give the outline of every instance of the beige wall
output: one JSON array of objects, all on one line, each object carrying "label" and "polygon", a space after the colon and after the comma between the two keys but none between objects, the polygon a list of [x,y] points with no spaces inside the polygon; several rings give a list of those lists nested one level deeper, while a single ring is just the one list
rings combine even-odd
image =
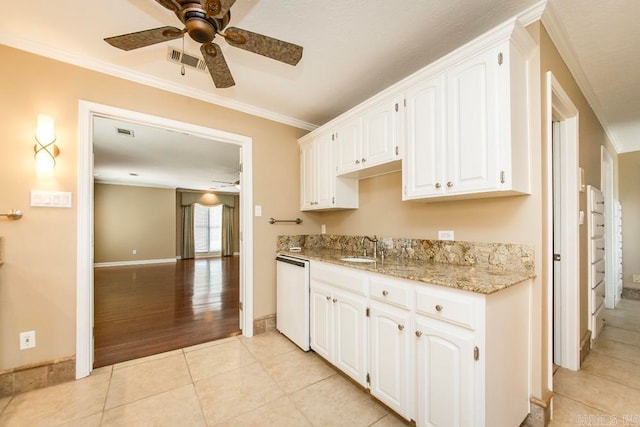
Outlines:
[{"label": "beige wall", "polygon": [[[73,192],[74,203],[77,197],[78,100],[84,100],[150,114],[253,137],[254,181],[254,201],[263,206],[264,217],[254,219],[254,240],[255,317],[275,313],[275,264],[273,260],[276,235],[281,232],[310,232],[312,228],[304,224],[295,228],[271,226],[267,221],[269,216],[289,216],[298,214],[299,171],[297,139],[306,131],[218,106],[27,53],[0,45],[0,63],[13,65],[4,68],[0,85],[0,116],[4,118],[0,132],[0,210],[15,208],[24,210],[24,218],[16,223],[0,219],[0,235],[5,237],[5,264],[0,267],[0,370],[75,355],[77,212],[75,204],[72,209],[29,208],[30,189],[53,189]],[[32,151],[36,116],[41,113],[50,114],[56,121],[57,143],[61,151],[53,180],[44,181],[36,178]],[[35,330],[37,334],[37,347],[23,352],[18,349],[19,331]]]},{"label": "beige wall", "polygon": [[640,274],[640,167],[640,152],[634,152],[632,153],[626,153],[619,156],[619,200],[622,206],[623,256],[623,285],[627,286],[632,283],[632,274]]},{"label": "beige wall", "polygon": [[[176,211],[175,204],[176,195],[175,190],[169,189],[103,184],[95,184],[94,189],[94,259],[96,263],[146,260],[175,259],[176,236],[175,223]],[[133,255],[134,248],[137,253]]]}]

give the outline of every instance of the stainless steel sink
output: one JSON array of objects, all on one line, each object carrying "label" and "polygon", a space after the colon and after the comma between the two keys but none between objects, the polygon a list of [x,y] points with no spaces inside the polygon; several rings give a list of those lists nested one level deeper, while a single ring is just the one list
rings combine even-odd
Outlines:
[{"label": "stainless steel sink", "polygon": [[343,257],[345,258],[341,258],[341,261],[351,262],[358,263],[371,263],[376,262],[376,260],[371,258],[359,257]]}]

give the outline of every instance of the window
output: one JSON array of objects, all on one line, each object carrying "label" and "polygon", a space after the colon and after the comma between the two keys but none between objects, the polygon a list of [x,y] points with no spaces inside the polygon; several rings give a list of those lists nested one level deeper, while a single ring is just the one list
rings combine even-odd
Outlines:
[{"label": "window", "polygon": [[221,241],[222,205],[211,207],[204,206],[199,204],[195,204],[194,216],[195,250],[195,254],[219,254],[221,251]]}]

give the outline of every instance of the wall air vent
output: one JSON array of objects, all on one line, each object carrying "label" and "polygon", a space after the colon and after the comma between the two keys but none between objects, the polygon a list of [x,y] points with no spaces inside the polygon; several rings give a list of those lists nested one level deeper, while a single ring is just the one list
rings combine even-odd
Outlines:
[{"label": "wall air vent", "polygon": [[134,131],[129,129],[120,128],[116,128],[116,132],[118,135],[125,136],[133,138],[134,136]]},{"label": "wall air vent", "polygon": [[168,53],[167,57],[168,61],[173,62],[179,64],[183,64],[191,68],[201,71],[206,71],[206,64],[203,59],[202,59],[197,56],[188,53],[184,53],[181,51],[168,46]]}]

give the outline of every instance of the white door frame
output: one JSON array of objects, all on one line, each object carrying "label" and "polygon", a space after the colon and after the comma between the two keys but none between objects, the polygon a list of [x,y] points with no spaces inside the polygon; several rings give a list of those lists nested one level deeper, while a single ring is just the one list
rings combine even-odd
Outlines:
[{"label": "white door frame", "polygon": [[559,149],[562,167],[560,180],[562,185],[561,198],[561,227],[563,234],[561,245],[561,276],[562,290],[561,295],[563,307],[561,322],[562,367],[578,371],[580,364],[580,307],[579,210],[579,137],[579,112],[559,83],[550,71],[546,73],[546,157],[547,173],[545,186],[546,201],[546,245],[545,252],[548,257],[544,273],[547,290],[547,327],[549,332],[547,337],[548,382],[552,390],[553,359],[553,236],[552,163],[553,121],[559,121],[561,145]]},{"label": "white door frame", "polygon": [[243,304],[241,318],[241,326],[244,336],[251,337],[253,333],[253,231],[252,138],[161,117],[80,100],[79,105],[78,130],[78,149],[77,244],[76,357],[76,379],[88,376],[92,370],[93,360],[93,238],[94,234],[93,211],[93,116],[99,116],[125,120],[145,125],[173,130],[240,146],[242,166],[242,190],[240,194],[240,250],[241,254],[240,279],[240,300]]},{"label": "white door frame", "polygon": [[616,273],[615,262],[617,249],[615,243],[616,224],[615,213],[614,180],[614,166],[612,157],[605,146],[601,146],[601,185],[600,189],[604,195],[604,199],[605,203],[604,207],[605,233],[605,299],[604,304],[606,309],[615,309],[617,292],[616,291]]}]

